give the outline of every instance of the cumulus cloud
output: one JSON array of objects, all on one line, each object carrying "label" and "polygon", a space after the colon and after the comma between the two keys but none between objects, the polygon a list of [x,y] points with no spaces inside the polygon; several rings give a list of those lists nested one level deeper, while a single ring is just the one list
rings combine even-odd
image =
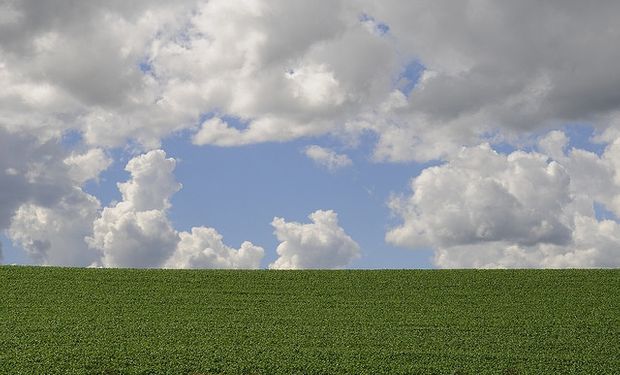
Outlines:
[{"label": "cumulus cloud", "polygon": [[62,161],[64,157],[64,152],[58,143],[53,141],[42,142],[32,136],[19,132],[8,132],[0,127],[0,184],[2,188],[0,192],[0,228],[7,228],[16,209],[21,205],[27,203],[32,203],[43,206],[53,205],[72,190],[73,183],[68,174],[68,168]]},{"label": "cumulus cloud", "polygon": [[[577,214],[590,219],[592,200],[619,216],[620,197],[614,189],[619,186],[620,148],[618,137],[620,106],[620,50],[612,47],[620,36],[616,25],[620,2],[603,0],[594,6],[572,0],[501,2],[474,0],[450,4],[433,1],[353,1],[310,2],[249,0],[92,2],[19,0],[0,4],[0,199],[0,229],[11,228],[12,237],[43,262],[60,262],[54,243],[62,244],[63,233],[85,234],[85,225],[46,227],[44,221],[59,222],[73,209],[86,223],[98,207],[80,187],[110,165],[107,148],[131,146],[139,151],[159,149],[162,138],[185,129],[195,145],[237,146],[332,134],[353,146],[359,139],[377,139],[370,160],[394,162],[443,160],[447,166],[422,175],[419,180],[459,181],[502,201],[498,207],[487,212],[471,204],[487,205],[475,192],[467,202],[455,200],[453,208],[478,213],[461,234],[451,221],[443,232],[432,228],[426,219],[444,223],[445,217],[427,212],[425,192],[418,196],[421,202],[394,204],[407,225],[391,231],[390,240],[405,244],[431,243],[446,249],[478,243],[505,243],[523,248],[575,242]],[[131,181],[120,186],[124,201],[107,209],[106,219],[98,218],[102,232],[130,237],[130,233],[161,235],[156,264],[167,260],[180,236],[166,217],[170,197],[178,188],[163,162],[161,173],[172,179],[147,187],[162,177],[152,170],[141,177],[137,167]],[[502,163],[510,172],[495,171],[494,177],[476,175],[459,157],[463,144],[470,153],[486,153],[477,147],[482,141],[516,143],[566,123],[592,123],[607,149],[601,156],[582,150],[569,150],[561,133],[551,133],[539,144],[539,153],[516,154]],[[550,202],[528,201],[531,188],[515,177],[523,169],[549,190]],[[308,149],[311,158],[333,170],[350,163],[330,150]],[[61,139],[68,132],[80,135],[78,150],[70,154]],[[111,248],[95,233],[91,236],[98,251]],[[114,258],[110,252],[106,262],[132,264],[136,260]],[[524,189],[509,187],[510,183],[524,184]],[[482,156],[496,163],[495,155]],[[554,160],[545,165],[544,156]]]},{"label": "cumulus cloud", "polygon": [[192,228],[191,233],[176,231],[167,216],[171,196],[182,188],[173,175],[176,161],[159,149],[132,158],[125,167],[132,177],[128,181],[117,184],[123,199],[102,210],[98,199],[82,190],[81,184],[96,177],[111,164],[111,160],[102,149],[92,149],[82,153],[66,154],[54,140],[44,142],[28,136],[5,132],[0,128],[0,155],[0,182],[3,188],[0,194],[0,226],[14,243],[22,247],[36,264],[71,266],[138,267],[211,268],[258,268],[263,255],[263,249],[247,241],[237,250],[227,247],[214,229],[204,227]]},{"label": "cumulus cloud", "polygon": [[75,187],[72,192],[63,197],[53,205],[45,206],[30,203],[22,205],[14,215],[7,233],[11,240],[22,247],[30,258],[38,264],[70,266],[88,266],[97,261],[99,257],[98,253],[88,247],[84,238],[92,233],[92,222],[97,218],[99,212],[100,204],[96,198]]},{"label": "cumulus cloud", "polygon": [[[567,121],[589,121],[604,129],[619,110],[617,50],[609,47],[618,39],[614,16],[620,9],[616,1],[604,1],[591,6],[566,1],[502,3],[480,0],[449,4],[426,1],[404,3],[399,1],[311,2],[246,0],[176,1],[91,2],[77,5],[65,0],[55,3],[53,7],[30,0],[21,0],[2,6],[6,20],[0,23],[0,125],[10,129],[29,129],[40,137],[56,136],[69,129],[77,130],[92,145],[121,146],[130,138],[147,149],[157,148],[162,137],[182,129],[195,129],[203,115],[212,113],[244,119],[245,126],[238,128],[213,121],[202,126],[194,143],[230,146],[328,134],[352,138],[367,130],[378,135],[374,159],[391,161],[424,160],[450,157],[462,144],[475,145],[492,133],[509,142],[525,133]],[[405,105],[385,107],[405,81]],[[412,62],[420,66],[419,77],[406,75]]]},{"label": "cumulus cloud", "polygon": [[[534,1],[503,3],[487,1],[467,1],[456,4],[421,1],[404,5],[397,1],[366,4],[368,13],[387,24],[401,51],[422,64],[426,68],[421,81],[409,95],[409,106],[388,124],[374,124],[380,135],[378,153],[386,160],[421,160],[445,156],[454,150],[440,146],[435,152],[423,153],[408,145],[419,143],[423,146],[432,143],[477,144],[486,132],[499,132],[504,139],[510,140],[532,130],[544,128],[568,121],[590,121],[601,127],[610,126],[610,120],[619,109],[620,97],[616,93],[619,85],[617,61],[620,52],[609,47],[618,36],[617,30],[611,27],[620,5],[613,1],[598,2],[596,6],[586,6],[577,2],[550,1],[544,4]],[[397,131],[401,137],[392,136]]]},{"label": "cumulus cloud", "polygon": [[222,240],[222,236],[213,228],[201,227],[196,227],[191,229],[191,233],[185,232],[180,233],[180,241],[175,252],[167,261],[163,266],[167,268],[241,268],[248,269],[260,267],[260,263],[264,255],[264,251],[262,247],[257,246],[247,241],[243,242],[239,249],[234,249],[225,245]]},{"label": "cumulus cloud", "polygon": [[614,203],[620,187],[613,180],[617,172],[610,159],[614,159],[615,144],[609,145],[601,157],[578,148],[567,152],[567,137],[562,132],[552,132],[541,140],[539,147],[554,156],[533,152],[516,151],[507,155],[497,153],[486,144],[477,147],[463,148],[459,154],[444,164],[426,169],[411,182],[412,193],[408,196],[394,197],[389,206],[404,222],[386,234],[387,241],[396,245],[414,248],[429,246],[436,249],[435,264],[445,267],[576,267],[617,266],[620,262],[618,222],[596,219],[593,203],[598,202],[615,211]]},{"label": "cumulus cloud", "polygon": [[122,201],[103,209],[101,216],[94,221],[92,236],[87,237],[88,244],[101,252],[101,258],[97,263],[105,267],[154,268],[158,267],[179,268],[257,268],[263,256],[263,249],[247,241],[237,250],[226,246],[215,229],[203,227],[192,228],[191,233],[176,231],[167,216],[171,196],[181,189],[173,174],[176,164],[175,159],[166,157],[164,150],[154,150],[145,154],[137,156],[128,162],[126,169],[132,177],[126,182],[117,184],[122,196]]},{"label": "cumulus cloud", "polygon": [[107,169],[112,164],[112,160],[101,148],[93,148],[84,153],[73,153],[68,157],[64,159],[64,163],[69,166],[69,174],[74,181],[79,184],[82,184],[87,181],[95,179],[99,176],[101,172]]},{"label": "cumulus cloud", "polygon": [[316,145],[312,145],[304,148],[304,154],[313,161],[317,164],[326,168],[332,172],[352,165],[352,161],[347,155],[343,154],[339,154],[334,151],[333,150]]},{"label": "cumulus cloud", "polygon": [[228,126],[228,124],[221,119],[216,117],[214,117],[203,122],[199,131],[193,135],[192,140],[193,144],[198,145],[214,144],[227,145],[228,140],[237,139],[240,134],[239,130]]},{"label": "cumulus cloud", "polygon": [[[85,180],[93,177],[107,167],[107,163],[100,163],[89,172],[82,165],[90,158],[76,155],[68,155],[60,143],[56,139],[42,140],[25,132],[9,132],[0,127],[0,216],[0,230],[4,231],[13,242],[23,247],[34,261],[41,264],[82,266],[90,264],[97,256],[87,246],[83,238],[90,233],[92,221],[96,218],[100,203],[96,198],[82,191],[81,185]],[[83,155],[94,155],[99,153],[88,151]]]},{"label": "cumulus cloud", "polygon": [[138,268],[145,267],[150,268],[159,267],[174,251],[178,242],[178,236],[164,212],[157,210],[139,211],[125,210],[121,207],[105,208],[101,218],[95,221],[93,237],[88,238],[90,246],[102,250],[101,265],[105,267],[125,267]]},{"label": "cumulus cloud", "polygon": [[280,242],[277,248],[278,259],[268,267],[274,269],[296,269],[319,268],[341,268],[346,266],[352,261],[360,256],[360,249],[358,244],[339,226],[337,214],[333,211],[318,210],[308,216],[312,224],[305,224],[294,222],[287,222],[282,218],[275,217],[271,224],[275,229],[274,233]]},{"label": "cumulus cloud", "polygon": [[126,169],[131,175],[131,179],[124,183],[119,183],[118,187],[122,194],[122,201],[112,206],[104,208],[100,218],[94,221],[92,237],[87,238],[91,247],[101,250],[102,254],[101,264],[106,267],[158,267],[173,253],[179,240],[178,235],[166,215],[166,210],[170,207],[169,198],[182,186],[176,182],[172,173],[176,164],[175,159],[167,158],[163,150],[155,150],[134,158],[128,162]]},{"label": "cumulus cloud", "polygon": [[[29,128],[42,134],[59,135],[63,130],[74,129],[82,132],[88,143],[106,146],[121,146],[129,138],[148,148],[158,147],[160,138],[183,128],[193,128],[203,113],[214,111],[249,120],[247,129],[238,133],[226,133],[227,140],[204,138],[212,144],[229,145],[291,139],[302,136],[330,132],[334,122],[359,111],[360,106],[375,102],[390,82],[390,73],[394,58],[387,41],[369,32],[358,20],[359,11],[340,1],[324,6],[296,2],[230,1],[133,2],[129,5],[114,2],[79,4],[63,1],[52,7],[26,0],[11,2],[12,22],[0,22],[0,82],[4,88],[1,98],[0,117],[8,128]],[[287,124],[289,132],[282,132],[283,124]]]}]

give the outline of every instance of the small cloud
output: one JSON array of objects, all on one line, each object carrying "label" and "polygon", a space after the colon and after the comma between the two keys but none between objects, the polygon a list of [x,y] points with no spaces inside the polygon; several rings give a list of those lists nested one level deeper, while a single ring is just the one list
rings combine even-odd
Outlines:
[{"label": "small cloud", "polygon": [[339,154],[334,151],[333,150],[316,145],[312,145],[304,148],[304,153],[307,157],[311,159],[317,164],[326,168],[331,172],[350,166],[353,164],[351,159],[347,155],[343,154]]},{"label": "small cloud", "polygon": [[81,184],[90,180],[96,180],[100,174],[112,164],[112,160],[101,148],[97,148],[86,151],[88,152],[81,154],[73,153],[63,161],[69,168],[69,174],[72,179]]},{"label": "small cloud", "polygon": [[307,224],[295,222],[287,222],[284,218],[275,217],[271,224],[274,228],[274,233],[280,242],[276,250],[279,256],[277,260],[268,267],[272,269],[329,269],[346,267],[352,261],[361,256],[360,247],[339,225],[337,213],[331,210],[326,211],[318,210],[308,216],[312,223]]}]

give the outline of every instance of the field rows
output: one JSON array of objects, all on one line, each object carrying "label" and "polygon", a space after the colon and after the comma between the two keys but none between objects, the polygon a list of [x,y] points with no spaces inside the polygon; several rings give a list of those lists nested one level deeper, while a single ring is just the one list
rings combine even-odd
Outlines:
[{"label": "field rows", "polygon": [[229,374],[425,373],[466,374],[491,373],[618,373],[620,366],[620,270],[511,271],[190,271],[74,269],[19,267],[0,267],[0,373],[15,374],[65,373],[134,374]]}]

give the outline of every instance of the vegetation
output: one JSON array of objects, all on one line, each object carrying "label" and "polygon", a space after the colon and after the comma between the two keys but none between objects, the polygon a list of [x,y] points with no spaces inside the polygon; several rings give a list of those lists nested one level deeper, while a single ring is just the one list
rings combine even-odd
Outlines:
[{"label": "vegetation", "polygon": [[0,266],[0,373],[13,374],[327,374],[427,373],[448,374],[516,374],[617,373],[620,369],[620,270],[503,270],[319,271],[213,271],[76,269]]}]

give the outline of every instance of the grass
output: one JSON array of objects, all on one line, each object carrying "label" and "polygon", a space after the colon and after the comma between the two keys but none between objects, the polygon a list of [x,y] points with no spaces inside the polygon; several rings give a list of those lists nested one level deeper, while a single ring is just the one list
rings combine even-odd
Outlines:
[{"label": "grass", "polygon": [[135,270],[37,268],[35,267],[0,267],[0,374],[265,374],[418,374],[521,374],[618,373],[620,369],[620,270],[568,270],[338,271],[209,271]]}]

